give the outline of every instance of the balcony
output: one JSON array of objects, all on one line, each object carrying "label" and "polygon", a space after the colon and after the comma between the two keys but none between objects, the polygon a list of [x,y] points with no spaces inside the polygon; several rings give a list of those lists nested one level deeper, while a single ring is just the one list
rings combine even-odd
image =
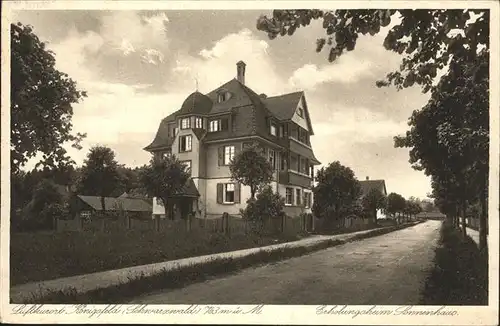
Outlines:
[{"label": "balcony", "polygon": [[281,171],[279,172],[279,176],[278,183],[283,184],[299,186],[307,188],[311,188],[313,184],[313,179],[310,177],[300,173],[290,170],[286,171]]},{"label": "balcony", "polygon": [[289,149],[290,151],[310,160],[312,164],[318,164],[320,163],[315,156],[311,147],[294,139],[295,138],[290,138],[289,141]]}]

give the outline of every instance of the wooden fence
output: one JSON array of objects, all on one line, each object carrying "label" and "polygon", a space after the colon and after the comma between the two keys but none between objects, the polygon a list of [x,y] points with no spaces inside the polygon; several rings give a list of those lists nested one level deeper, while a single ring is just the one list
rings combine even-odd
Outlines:
[{"label": "wooden fence", "polygon": [[[215,233],[219,232],[229,234],[244,234],[256,229],[257,225],[251,221],[247,221],[237,216],[226,215],[218,218],[207,219],[195,218],[184,220],[171,220],[163,218],[147,219],[134,219],[126,217],[113,219],[111,218],[101,218],[90,220],[86,220],[78,218],[71,220],[64,220],[58,219],[56,222],[56,230],[62,232],[68,231],[89,232],[107,232],[131,230],[135,230],[152,231],[182,234],[193,231],[203,231]],[[272,233],[279,233],[296,234],[301,232],[312,231],[312,227],[313,223],[308,222],[306,217],[286,217],[268,220],[261,226],[263,230]]]}]

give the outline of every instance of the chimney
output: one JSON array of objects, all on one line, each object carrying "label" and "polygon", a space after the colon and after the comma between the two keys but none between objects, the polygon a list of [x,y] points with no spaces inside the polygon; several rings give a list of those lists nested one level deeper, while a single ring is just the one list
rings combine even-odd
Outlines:
[{"label": "chimney", "polygon": [[366,180],[368,181],[369,180],[369,176],[366,176]]},{"label": "chimney", "polygon": [[243,61],[239,61],[236,65],[237,65],[237,80],[244,85],[245,83],[245,69],[246,65]]}]

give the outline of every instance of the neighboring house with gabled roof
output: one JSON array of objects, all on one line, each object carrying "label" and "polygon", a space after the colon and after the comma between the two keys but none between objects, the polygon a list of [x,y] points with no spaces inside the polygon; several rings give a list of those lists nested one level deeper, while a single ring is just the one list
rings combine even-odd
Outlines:
[{"label": "neighboring house with gabled roof", "polygon": [[[152,217],[152,203],[150,200],[141,198],[132,198],[123,195],[119,197],[104,197],[105,207],[106,212],[117,212],[121,211],[126,212],[129,216],[137,218],[148,219]],[[101,197],[97,196],[92,196],[76,195],[72,198],[71,209],[74,213],[77,213],[80,218],[91,218],[97,212],[102,212],[102,206]]]},{"label": "neighboring house with gabled roof", "polygon": [[244,208],[251,192],[248,187],[235,183],[230,178],[229,161],[244,148],[252,144],[256,144],[263,149],[274,169],[272,187],[286,199],[286,210],[289,215],[296,215],[304,211],[310,211],[312,204],[312,185],[315,165],[320,164],[311,147],[310,136],[314,135],[304,92],[299,92],[269,97],[264,94],[259,95],[245,85],[245,63],[241,61],[236,64],[238,76],[205,95],[197,91],[189,95],[179,109],[162,120],[153,141],[143,149],[157,156],[174,154],[190,168],[192,185],[186,185],[186,197],[192,198],[191,210],[201,217],[218,217],[224,212],[238,216],[240,208]]},{"label": "neighboring house with gabled roof", "polygon": [[[367,175],[366,180],[360,181],[359,180],[361,187],[361,195],[360,200],[362,200],[364,196],[366,196],[371,190],[375,189],[380,191],[384,196],[388,196],[386,188],[385,180],[380,179],[378,180],[371,180]],[[382,218],[386,218],[386,216],[381,208],[377,211],[377,219]]]}]

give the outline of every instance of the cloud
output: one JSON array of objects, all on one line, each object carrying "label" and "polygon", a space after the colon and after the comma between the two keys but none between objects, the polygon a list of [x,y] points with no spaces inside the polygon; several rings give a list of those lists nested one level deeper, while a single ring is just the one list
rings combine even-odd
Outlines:
[{"label": "cloud", "polygon": [[94,74],[89,69],[85,68],[87,63],[87,56],[96,54],[102,47],[106,43],[102,36],[92,31],[88,31],[84,33],[80,33],[74,27],[70,29],[66,38],[60,42],[48,45],[48,48],[52,50],[55,54],[56,62],[56,68],[68,74],[73,78],[79,81],[87,81],[95,78]]},{"label": "cloud", "polygon": [[194,80],[198,79],[201,90],[208,92],[225,82],[236,77],[236,63],[242,59],[247,65],[246,70],[245,83],[257,92],[276,93],[281,93],[284,89],[284,79],[276,72],[275,67],[268,53],[269,44],[265,41],[261,40],[251,31],[245,28],[236,33],[229,34],[214,43],[212,47],[206,48],[199,51],[198,55],[186,55],[184,52],[177,57],[175,66],[173,67],[174,81],[170,80],[169,83],[180,85],[184,88],[190,88],[194,84]]},{"label": "cloud", "polygon": [[307,64],[300,68],[294,71],[288,82],[292,87],[309,90],[314,89],[319,84],[334,82],[353,84],[363,77],[371,76],[373,72],[371,62],[367,61],[360,62],[355,60],[352,57],[346,56],[345,57],[341,57],[333,63],[319,67],[313,64]]},{"label": "cloud", "polygon": [[142,61],[148,63],[155,65],[157,65],[164,62],[164,56],[160,51],[153,49],[146,49],[142,52],[144,53],[141,56]]},{"label": "cloud", "polygon": [[148,17],[133,11],[122,10],[113,11],[101,18],[102,25],[100,29],[100,34],[109,46],[109,49],[122,52],[123,55],[127,55],[138,50],[153,49],[160,51],[166,50],[168,46],[167,32],[166,25],[169,21],[167,16],[163,13]]}]

